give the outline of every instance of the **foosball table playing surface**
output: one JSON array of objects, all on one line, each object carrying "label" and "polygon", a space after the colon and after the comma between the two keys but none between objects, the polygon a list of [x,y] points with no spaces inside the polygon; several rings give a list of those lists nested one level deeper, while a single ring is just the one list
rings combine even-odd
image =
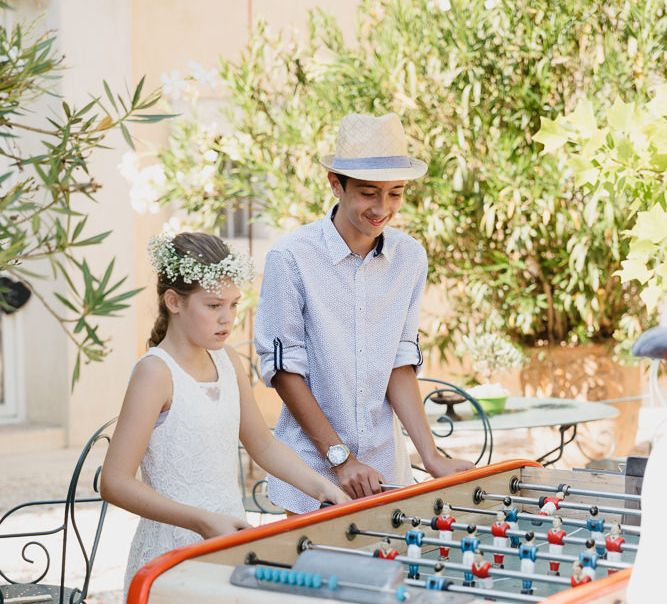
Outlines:
[{"label": "foosball table playing surface", "polygon": [[287,602],[407,602],[418,603],[545,602],[552,604],[596,603],[601,604],[622,603],[639,539],[641,478],[628,478],[623,475],[546,469],[531,461],[517,459],[405,487],[388,488],[387,492],[178,549],[159,557],[141,569],[134,578],[128,594],[128,604],[161,604],[180,602],[282,603]]}]

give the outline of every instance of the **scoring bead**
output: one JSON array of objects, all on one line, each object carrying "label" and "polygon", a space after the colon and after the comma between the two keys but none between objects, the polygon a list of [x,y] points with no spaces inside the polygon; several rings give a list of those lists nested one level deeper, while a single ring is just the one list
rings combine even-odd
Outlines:
[{"label": "scoring bead", "polygon": [[401,585],[396,589],[395,594],[397,601],[402,602],[406,600],[407,600],[408,594],[405,586]]},{"label": "scoring bead", "polygon": [[336,576],[334,575],[333,575],[329,577],[327,584],[329,590],[333,591],[337,589],[338,584],[338,580]]}]

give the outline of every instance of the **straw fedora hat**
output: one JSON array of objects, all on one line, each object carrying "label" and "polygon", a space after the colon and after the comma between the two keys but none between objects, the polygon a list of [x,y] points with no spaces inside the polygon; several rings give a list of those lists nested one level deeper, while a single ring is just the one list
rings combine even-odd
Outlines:
[{"label": "straw fedora hat", "polygon": [[337,138],[335,155],[328,155],[321,158],[320,163],[330,171],[360,180],[377,181],[411,180],[424,176],[428,166],[422,161],[409,157],[407,153],[407,143],[405,133],[399,118],[396,114],[391,113],[378,117],[360,114],[348,114],[341,121]]}]

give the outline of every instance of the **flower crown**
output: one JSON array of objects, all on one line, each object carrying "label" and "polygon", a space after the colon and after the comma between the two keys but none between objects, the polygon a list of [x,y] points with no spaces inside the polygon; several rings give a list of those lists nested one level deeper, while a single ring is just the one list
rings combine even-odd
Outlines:
[{"label": "flower crown", "polygon": [[166,276],[168,280],[173,282],[180,276],[186,284],[197,282],[203,289],[215,293],[219,293],[227,278],[240,288],[255,278],[255,269],[252,259],[246,255],[230,251],[229,255],[218,263],[208,264],[200,261],[192,255],[182,255],[177,252],[173,244],[173,235],[166,233],[150,238],[148,249],[151,263],[158,274]]}]

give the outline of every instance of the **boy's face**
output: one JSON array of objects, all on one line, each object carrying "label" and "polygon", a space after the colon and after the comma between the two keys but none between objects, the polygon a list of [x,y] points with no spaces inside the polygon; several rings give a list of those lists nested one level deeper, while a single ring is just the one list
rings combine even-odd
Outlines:
[{"label": "boy's face", "polygon": [[335,173],[329,172],[328,178],[334,194],[340,200],[338,212],[346,225],[367,238],[376,238],[399,210],[402,204],[406,181],[365,181],[349,178],[344,190]]}]

